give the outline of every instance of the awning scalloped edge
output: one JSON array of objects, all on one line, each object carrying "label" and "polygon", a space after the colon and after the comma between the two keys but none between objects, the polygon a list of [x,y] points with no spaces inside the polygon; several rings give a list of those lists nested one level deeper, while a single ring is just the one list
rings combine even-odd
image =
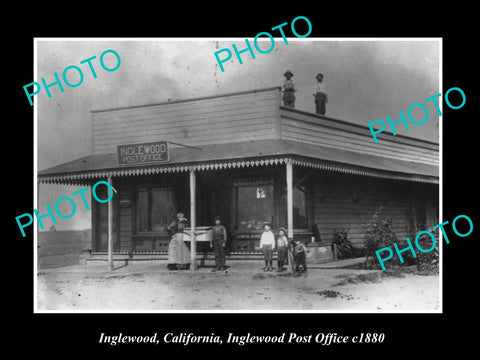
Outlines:
[{"label": "awning scalloped edge", "polygon": [[113,177],[136,176],[169,173],[187,172],[192,170],[197,171],[203,171],[236,168],[254,167],[283,164],[290,162],[294,165],[308,167],[317,169],[378,178],[438,184],[438,178],[431,176],[397,173],[384,170],[366,168],[347,164],[331,163],[322,160],[314,159],[291,157],[284,157],[282,158],[275,158],[252,160],[237,160],[172,166],[172,165],[153,166],[145,168],[120,168],[109,170],[92,170],[66,174],[56,175],[38,175],[39,182],[47,184],[55,184],[78,185],[89,184],[92,180],[102,178]]}]

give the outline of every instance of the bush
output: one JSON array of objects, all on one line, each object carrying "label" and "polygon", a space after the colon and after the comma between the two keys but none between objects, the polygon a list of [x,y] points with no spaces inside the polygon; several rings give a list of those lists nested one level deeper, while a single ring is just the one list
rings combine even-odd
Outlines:
[{"label": "bush", "polygon": [[336,245],[337,251],[337,259],[343,259],[352,258],[354,254],[354,249],[351,243],[348,239],[348,233],[349,229],[341,228],[334,228],[333,233],[333,239],[332,243]]},{"label": "bush", "polygon": [[[391,228],[391,220],[389,217],[381,221],[378,217],[378,212],[376,212],[367,227],[364,238],[364,242],[366,257],[364,267],[368,269],[381,269],[381,266],[374,252],[387,246],[394,251],[394,256],[384,264],[388,270],[397,270],[403,266],[410,266],[415,265],[418,273],[425,274],[438,273],[439,259],[438,242],[439,244],[439,230],[430,228],[428,230],[435,236],[437,243],[436,247],[431,251],[427,253],[423,253],[417,250],[414,245],[416,234],[420,231],[425,229],[417,229],[412,213],[410,214],[407,225],[408,229],[409,238],[415,249],[416,256],[415,259],[410,251],[401,253],[404,261],[402,264],[394,249],[393,243],[397,243],[397,246],[401,249],[407,248],[407,240],[398,241],[396,236]],[[427,234],[422,234],[418,242],[423,249],[429,249],[432,244],[432,238]]]},{"label": "bush", "polygon": [[[438,274],[439,270],[439,232],[438,228],[434,229],[431,226],[428,231],[433,234],[436,240],[436,245],[434,249],[428,253],[424,253],[416,249],[417,257],[414,262],[417,267],[418,272],[422,274]],[[427,234],[423,234],[419,237],[418,242],[422,249],[426,250],[431,248],[433,239]],[[416,232],[415,235],[411,234],[410,237],[412,244],[415,240]]]},{"label": "bush", "polygon": [[[367,226],[364,237],[364,246],[366,251],[365,268],[370,269],[380,269],[381,267],[374,252],[385,247],[389,247],[393,249],[393,243],[397,243],[397,238],[391,227],[391,219],[388,218],[380,220],[378,217],[377,211]],[[389,260],[389,266],[392,267],[401,265],[399,259],[395,257]]]}]

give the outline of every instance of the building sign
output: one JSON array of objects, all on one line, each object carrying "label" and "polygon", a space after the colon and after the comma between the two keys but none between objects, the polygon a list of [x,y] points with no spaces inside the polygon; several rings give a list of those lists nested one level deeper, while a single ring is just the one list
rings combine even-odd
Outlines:
[{"label": "building sign", "polygon": [[117,155],[118,165],[139,165],[153,163],[164,163],[169,161],[169,156],[168,141],[155,141],[157,142],[140,143],[136,144],[122,145],[117,145]]}]

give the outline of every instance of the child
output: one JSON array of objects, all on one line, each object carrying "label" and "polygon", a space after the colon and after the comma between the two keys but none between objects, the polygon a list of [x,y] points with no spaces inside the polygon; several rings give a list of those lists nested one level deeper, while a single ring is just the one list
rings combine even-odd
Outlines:
[{"label": "child", "polygon": [[281,271],[285,270],[284,265],[286,259],[288,242],[286,235],[287,231],[283,228],[279,228],[279,237],[277,240],[277,264],[278,262],[277,272],[281,272]]},{"label": "child", "polygon": [[290,266],[292,274],[293,273],[295,273],[295,267],[296,269],[295,262],[294,251],[295,247],[295,243],[293,239],[292,240],[288,242],[287,251],[287,261]]},{"label": "child", "polygon": [[[296,268],[295,269],[295,276],[300,276],[302,272],[305,276],[307,275],[306,256],[306,252],[307,250],[304,244],[298,240],[296,240],[294,249],[295,257]],[[304,269],[300,270],[300,268],[301,267]]]},{"label": "child", "polygon": [[326,104],[328,101],[328,96],[327,96],[325,83],[323,82],[323,78],[324,78],[323,74],[319,73],[316,77],[317,82],[316,83],[314,87],[314,91],[313,95],[315,99],[316,111],[317,114],[324,115],[326,111]]},{"label": "child", "polygon": [[264,226],[264,231],[261,236],[260,243],[260,247],[262,250],[264,255],[265,265],[264,271],[272,271],[273,269],[272,265],[273,259],[273,251],[275,247],[275,240],[274,235],[271,231],[271,226],[267,222]]},{"label": "child", "polygon": [[295,84],[294,83],[292,79],[291,81],[291,77],[293,77],[293,73],[289,70],[287,70],[284,74],[285,77],[283,89],[283,98],[284,106],[288,107],[295,108],[295,102],[296,98],[294,93],[296,92]]},{"label": "child", "polygon": [[214,251],[215,259],[215,266],[212,272],[224,270],[226,270],[225,259],[225,249],[226,245],[227,235],[225,227],[221,223],[221,219],[218,215],[215,218],[215,226],[212,227],[212,246]]}]

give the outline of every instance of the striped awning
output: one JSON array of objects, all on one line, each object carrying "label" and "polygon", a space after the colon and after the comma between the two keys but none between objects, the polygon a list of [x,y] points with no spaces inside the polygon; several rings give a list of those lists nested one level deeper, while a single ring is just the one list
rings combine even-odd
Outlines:
[{"label": "striped awning", "polygon": [[195,149],[179,147],[170,149],[170,161],[167,163],[136,166],[117,165],[117,154],[97,154],[84,157],[43,170],[38,173],[38,180],[43,183],[72,184],[88,184],[98,178],[150,175],[166,173],[186,172],[192,170],[201,171],[281,165],[290,162],[295,165],[329,171],[388,179],[393,179],[438,184],[439,176],[438,166],[424,163],[413,162],[402,160],[308,144],[294,141],[282,140],[261,140],[235,143],[206,145]]}]

